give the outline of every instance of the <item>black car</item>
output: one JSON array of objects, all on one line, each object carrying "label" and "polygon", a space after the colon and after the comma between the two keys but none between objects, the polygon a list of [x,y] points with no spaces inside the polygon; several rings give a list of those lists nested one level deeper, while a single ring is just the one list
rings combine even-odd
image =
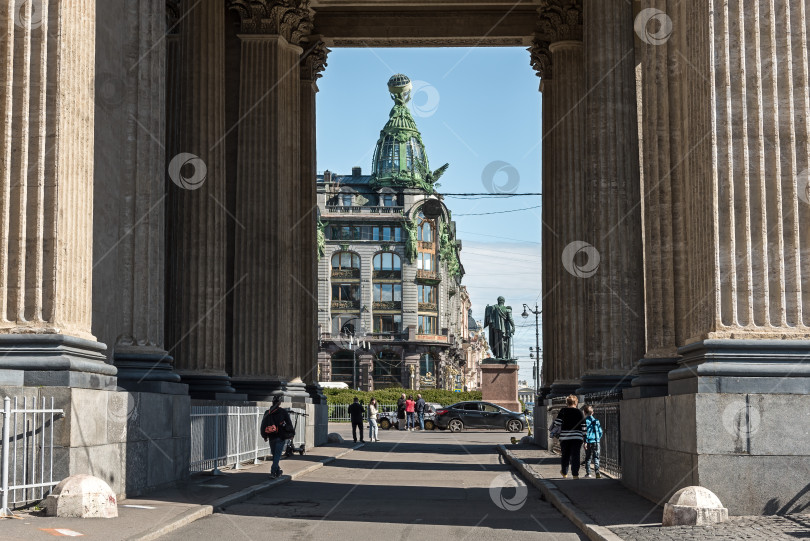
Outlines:
[{"label": "black car", "polygon": [[520,432],[528,425],[526,417],[523,413],[511,411],[491,403],[479,401],[457,403],[446,408],[441,409],[436,412],[435,421],[436,427],[442,430],[447,429],[453,432],[458,432],[466,428],[493,429],[504,429],[510,432]]}]

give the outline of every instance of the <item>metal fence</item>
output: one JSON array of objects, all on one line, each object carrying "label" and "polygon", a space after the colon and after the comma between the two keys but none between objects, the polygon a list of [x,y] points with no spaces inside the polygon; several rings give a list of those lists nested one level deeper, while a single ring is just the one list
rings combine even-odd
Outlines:
[{"label": "metal fence", "polygon": [[[590,405],[594,408],[594,417],[599,420],[604,432],[600,445],[600,470],[601,470],[616,478],[620,478],[622,474],[621,461],[620,401],[623,393],[619,392],[586,394],[583,401],[579,406]],[[565,397],[552,399],[552,404],[549,410],[549,428],[559,412],[565,405]],[[551,450],[556,453],[560,453],[559,439],[554,438]],[[585,452],[583,448],[580,458],[584,461]]]},{"label": "metal fence", "polygon": [[[257,406],[193,406],[191,413],[191,448],[190,471],[195,472],[210,470],[218,472],[220,467],[230,466],[238,470],[244,462],[260,463],[260,459],[271,455],[269,444],[260,436],[260,428],[265,409]],[[305,440],[307,417],[305,410],[289,407],[288,411],[296,429],[293,444],[298,448],[303,447]]]},{"label": "metal fence", "polygon": [[[328,422],[343,422],[347,423],[350,422],[350,417],[348,411],[348,404],[329,404],[329,415]],[[378,405],[378,410],[380,413],[387,412],[396,412],[397,406],[394,402],[387,404],[382,404]],[[364,405],[364,419],[367,419],[367,405]]]},{"label": "metal fence", "polygon": [[2,467],[0,471],[0,491],[2,495],[2,502],[0,506],[0,516],[10,516],[11,506],[18,507],[43,499],[47,494],[60,480],[53,480],[53,442],[54,420],[64,416],[64,410],[54,408],[54,400],[52,396],[49,405],[43,397],[39,409],[35,398],[24,397],[22,407],[16,398],[5,397],[3,403],[2,451]]}]

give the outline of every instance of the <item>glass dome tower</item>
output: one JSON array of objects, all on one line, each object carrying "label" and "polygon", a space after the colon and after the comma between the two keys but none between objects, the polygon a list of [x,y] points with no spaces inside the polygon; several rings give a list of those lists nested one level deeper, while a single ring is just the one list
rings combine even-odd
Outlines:
[{"label": "glass dome tower", "polygon": [[374,189],[388,186],[420,188],[429,193],[433,193],[433,185],[447,168],[448,164],[434,172],[430,171],[428,159],[420,133],[407,105],[411,98],[412,85],[408,77],[402,74],[396,74],[389,79],[388,88],[394,105],[389,114],[389,120],[381,131],[373,157],[371,185]]}]

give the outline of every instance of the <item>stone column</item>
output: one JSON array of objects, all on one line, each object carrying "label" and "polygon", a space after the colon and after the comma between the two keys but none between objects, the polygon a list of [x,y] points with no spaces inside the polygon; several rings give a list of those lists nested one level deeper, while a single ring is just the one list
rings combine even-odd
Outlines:
[{"label": "stone column", "polygon": [[317,360],[317,347],[320,337],[318,333],[318,266],[316,236],[316,223],[318,218],[316,181],[317,171],[316,130],[316,95],[318,91],[317,82],[326,66],[326,58],[329,51],[318,37],[312,36],[303,46],[304,50],[300,65],[300,124],[301,136],[300,149],[301,192],[298,204],[298,217],[292,231],[293,237],[294,254],[296,258],[295,268],[301,271],[293,275],[297,283],[293,291],[297,293],[296,307],[299,311],[295,320],[302,322],[299,344],[301,348],[300,354],[307,381],[316,381],[314,371],[311,367]]},{"label": "stone column", "polygon": [[[810,348],[810,310],[803,308],[806,300],[810,307],[810,255],[808,177],[810,173],[810,122],[808,47],[808,1],[776,0],[765,5],[695,6],[671,4],[672,35],[684,38],[668,44],[677,51],[667,57],[674,76],[669,83],[670,117],[677,114],[681,159],[678,164],[683,189],[676,194],[686,214],[683,221],[683,260],[678,262],[687,282],[676,294],[684,306],[683,326],[677,334],[682,368],[669,373],[669,393],[701,392],[709,388],[728,392],[805,393],[810,375],[806,361]],[[707,21],[706,29],[687,24],[690,8]]]},{"label": "stone column", "polygon": [[52,385],[93,388],[115,385],[116,368],[105,363],[105,346],[91,334],[93,242],[92,219],[93,214],[95,1],[89,0],[53,0],[49,2],[10,2],[2,11],[0,46],[4,59],[0,80],[4,90],[0,109],[5,125],[0,140],[0,307],[0,383],[7,385]]},{"label": "stone column", "polygon": [[558,337],[560,321],[559,294],[559,272],[563,270],[561,266],[549,263],[556,259],[554,255],[560,251],[557,245],[557,234],[546,223],[555,223],[560,219],[555,217],[556,205],[555,193],[557,186],[553,181],[552,139],[550,133],[554,125],[553,106],[553,85],[551,55],[548,42],[535,39],[529,50],[531,64],[541,79],[540,88],[542,95],[542,159],[543,225],[541,230],[543,267],[542,271],[543,313],[542,387],[539,395],[544,398],[550,394],[552,383],[558,379],[560,358]]},{"label": "stone column", "polygon": [[[554,86],[550,102],[554,124],[544,131],[544,138],[551,141],[548,147],[544,146],[544,160],[552,160],[550,167],[551,178],[544,182],[544,190],[551,184],[554,198],[550,203],[558,206],[545,225],[556,239],[550,247],[557,250],[544,260],[544,272],[557,277],[556,284],[546,284],[545,292],[558,291],[551,317],[551,329],[558,344],[556,351],[559,370],[555,370],[555,380],[551,383],[553,396],[569,394],[580,386],[580,377],[585,371],[587,332],[586,273],[580,266],[589,263],[575,258],[581,250],[575,248],[586,241],[585,204],[586,183],[585,168],[585,77],[583,59],[582,26],[582,11],[580,2],[568,0],[543,0],[540,5],[536,41],[546,43],[551,56]],[[561,267],[551,272],[550,266]]]},{"label": "stone column", "polygon": [[129,4],[122,18],[121,7],[126,3],[114,2],[99,4],[97,14],[104,18],[106,31],[122,36],[123,47],[103,48],[96,51],[97,79],[97,106],[103,119],[96,135],[96,200],[94,221],[95,241],[93,327],[97,335],[111,346],[111,357],[118,369],[118,384],[131,391],[187,393],[187,386],[177,385],[181,378],[172,370],[171,359],[164,348],[165,242],[165,115],[167,21],[165,0],[140,0]]},{"label": "stone column", "polygon": [[632,5],[624,0],[583,0],[587,122],[587,135],[585,209],[582,215],[586,222],[586,240],[593,245],[593,256],[600,259],[595,273],[585,281],[588,291],[587,347],[586,368],[578,394],[612,390],[630,385],[632,371],[645,352],[644,331],[644,274],[642,246],[639,161],[638,149]]},{"label": "stone column", "polygon": [[[234,275],[239,284],[234,293],[233,382],[253,399],[265,399],[269,390],[281,382],[306,375],[312,370],[314,331],[308,332],[307,312],[301,306],[307,285],[300,282],[298,274],[309,275],[300,266],[305,261],[299,251],[304,249],[312,252],[307,262],[314,258],[315,238],[307,239],[298,234],[306,228],[299,211],[304,193],[301,172],[300,57],[303,51],[298,42],[312,29],[312,12],[304,2],[250,1],[232,0],[229,5],[240,16],[242,49],[240,80],[239,134],[236,197],[236,220],[245,227],[236,229]],[[296,239],[307,244],[303,247],[293,244]],[[314,208],[315,197],[307,191]]]},{"label": "stone column", "polygon": [[[685,153],[678,119],[683,113],[683,105],[669,89],[670,83],[680,86],[681,70],[672,68],[683,63],[679,53],[685,37],[682,33],[670,34],[668,39],[650,37],[644,24],[642,34],[635,34],[636,82],[639,108],[637,108],[640,167],[644,214],[645,308],[646,353],[638,365],[638,375],[632,382],[633,390],[624,391],[626,397],[660,396],[668,393],[668,372],[676,368],[678,359],[676,334],[685,313],[675,291],[684,289],[683,273],[677,272],[676,265],[683,261],[683,209],[680,203],[685,171],[679,166]],[[666,0],[654,0],[643,7],[666,13]],[[635,17],[642,17],[641,6],[637,6]]]},{"label": "stone column", "polygon": [[189,384],[192,397],[223,398],[233,392],[226,369],[225,339],[226,335],[226,297],[230,292],[226,280],[225,144],[225,91],[224,41],[225,7],[215,2],[183,2],[179,20],[179,41],[175,66],[169,66],[169,73],[178,72],[178,87],[169,89],[170,106],[175,112],[168,116],[176,121],[167,132],[168,200],[167,345],[183,382]]}]

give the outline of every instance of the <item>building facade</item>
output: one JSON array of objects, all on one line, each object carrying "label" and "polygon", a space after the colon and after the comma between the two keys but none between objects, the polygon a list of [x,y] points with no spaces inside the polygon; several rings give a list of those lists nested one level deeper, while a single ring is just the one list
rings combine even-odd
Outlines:
[{"label": "building facade", "polygon": [[432,186],[447,166],[431,172],[423,140],[409,109],[411,83],[405,75],[395,75],[387,83],[394,105],[377,143],[370,174],[364,175],[360,167],[354,167],[350,175],[338,175],[327,170],[316,178],[319,216],[318,315],[320,334],[318,361],[320,381],[340,381],[365,390],[389,386],[454,388],[462,385],[463,344],[467,336],[467,311],[470,305],[469,296],[461,284],[464,271],[458,258],[461,248],[450,213]]}]

